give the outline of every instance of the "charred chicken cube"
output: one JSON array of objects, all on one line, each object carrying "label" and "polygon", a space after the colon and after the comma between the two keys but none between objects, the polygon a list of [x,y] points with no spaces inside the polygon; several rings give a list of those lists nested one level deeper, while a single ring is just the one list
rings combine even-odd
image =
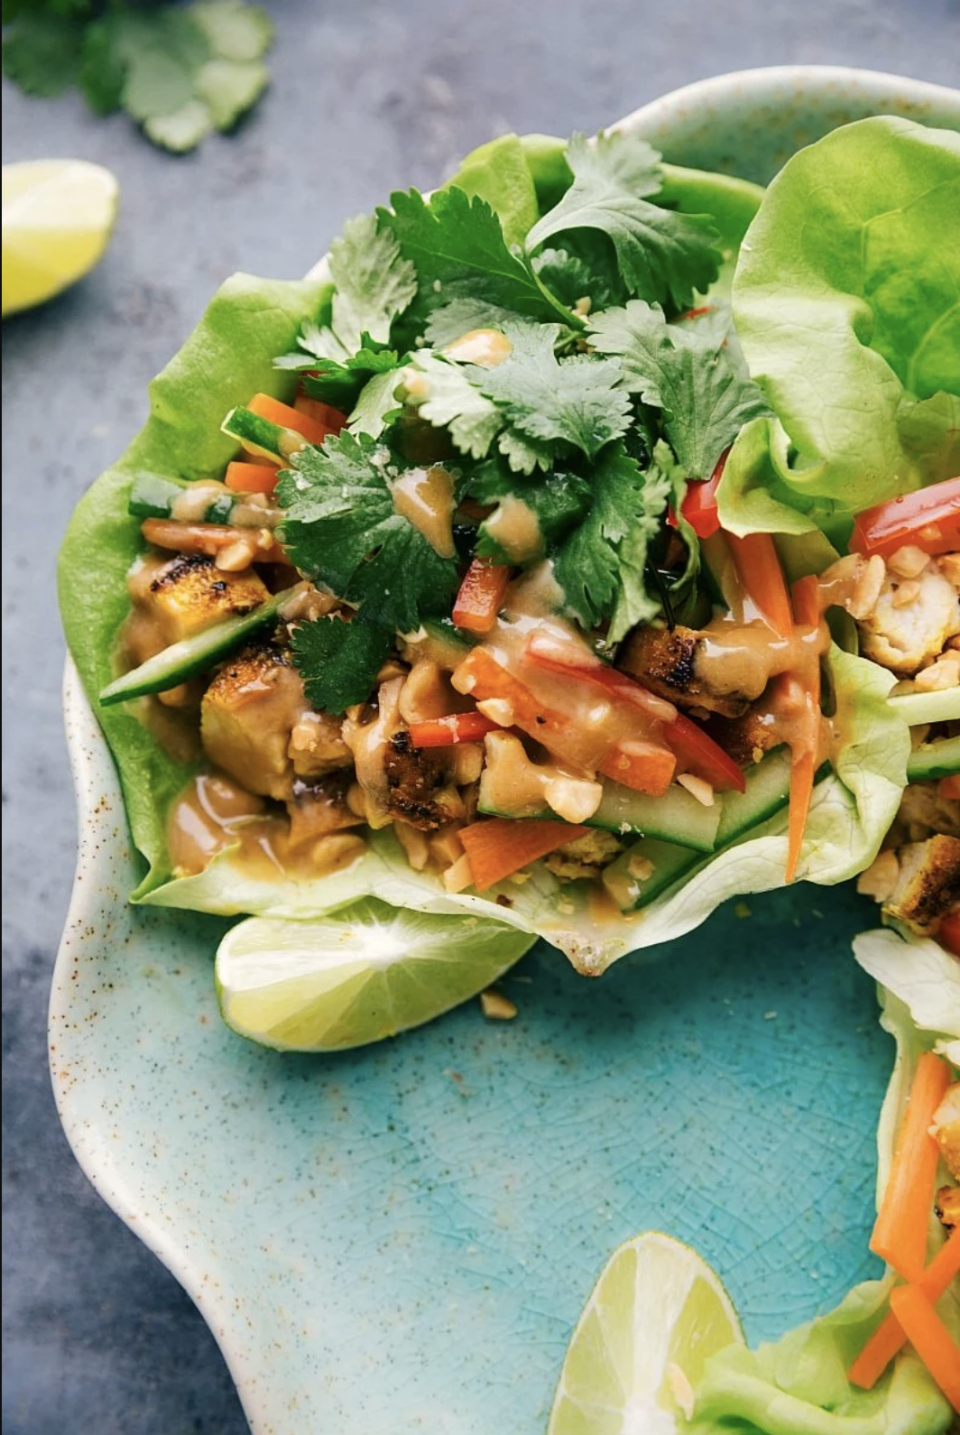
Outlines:
[{"label": "charred chicken cube", "polygon": [[201,734],[204,750],[212,763],[238,780],[249,791],[283,801],[291,795],[294,768],[289,752],[292,732],[307,708],[302,683],[286,651],[268,643],[245,647],[224,665],[208,687],[201,705]]},{"label": "charred chicken cube", "polygon": [[227,618],[247,614],[260,606],[270,595],[258,575],[250,571],[230,572],[219,569],[212,558],[201,555],[179,555],[170,561],[159,563],[146,561],[130,578],[130,592],[137,609],[152,618],[156,636],[153,652],[197,633]]},{"label": "charred chicken cube", "polygon": [[939,834],[921,842],[910,843],[898,849],[899,870],[895,887],[884,906],[885,912],[921,933],[934,930],[938,921],[960,901],[960,839]]}]

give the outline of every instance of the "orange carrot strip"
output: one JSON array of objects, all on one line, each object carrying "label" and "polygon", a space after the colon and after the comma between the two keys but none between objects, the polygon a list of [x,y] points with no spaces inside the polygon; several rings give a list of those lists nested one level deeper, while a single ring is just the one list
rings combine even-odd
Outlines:
[{"label": "orange carrot strip", "polygon": [[[212,557],[236,542],[256,540],[257,530],[224,525],[200,523],[192,524],[175,520],[151,518],[143,521],[141,531],[145,540],[159,547],[182,553],[204,554]],[[261,548],[258,542],[254,542],[256,562],[278,562],[284,559],[283,550],[275,539],[267,547]]]},{"label": "orange carrot strip", "polygon": [[801,851],[814,784],[816,760],[813,753],[807,752],[792,762],[790,780],[788,839],[788,852],[784,875],[785,883],[790,884],[794,881]]},{"label": "orange carrot strip", "polygon": [[339,434],[348,422],[347,416],[334,407],[305,395],[299,395],[294,402],[294,409],[308,417],[326,429],[328,433],[334,435]]},{"label": "orange carrot strip", "polygon": [[412,746],[416,748],[446,747],[465,742],[479,741],[488,733],[502,729],[499,725],[479,712],[465,712],[413,723],[409,727],[409,736]]},{"label": "orange carrot strip", "polygon": [[742,538],[727,534],[739,581],[744,593],[751,599],[769,626],[782,637],[788,638],[793,630],[793,615],[788,592],[772,536],[767,533],[755,533]]},{"label": "orange carrot strip", "polygon": [[960,1347],[953,1339],[931,1302],[918,1285],[908,1284],[891,1292],[891,1308],[918,1355],[955,1411],[960,1412]]},{"label": "orange carrot strip", "polygon": [[676,769],[676,758],[672,752],[657,744],[640,740],[624,742],[608,754],[598,769],[600,773],[633,790],[653,796],[662,796],[669,787]]},{"label": "orange carrot strip", "polygon": [[228,464],[225,476],[225,482],[228,487],[237,492],[271,494],[275,487],[279,470],[277,466],[248,462],[234,461]]},{"label": "orange carrot strip", "polygon": [[939,796],[943,799],[960,799],[960,774],[953,774],[940,780],[939,787]]},{"label": "orange carrot strip", "polygon": [[320,445],[332,431],[327,425],[317,422],[313,417],[279,401],[264,393],[256,393],[247,406],[251,412],[281,427],[291,429],[300,434],[311,444]]},{"label": "orange carrot strip", "polygon": [[524,820],[489,818],[461,828],[457,834],[469,858],[475,889],[479,892],[487,889],[561,846],[587,833],[589,828],[556,821],[534,819]]},{"label": "orange carrot strip", "polygon": [[[869,1338],[848,1372],[849,1381],[865,1389],[871,1389],[883,1373],[890,1361],[905,1344],[907,1337],[892,1309]],[[954,1230],[923,1272],[918,1285],[928,1300],[934,1303],[944,1294],[950,1284],[960,1273],[960,1226]]]},{"label": "orange carrot strip", "polygon": [[870,1249],[898,1271],[906,1280],[919,1281],[924,1271],[929,1216],[932,1204],[939,1152],[936,1142],[929,1132],[934,1114],[950,1083],[950,1068],[947,1062],[930,1051],[920,1057],[882,1202],[870,1241]]},{"label": "orange carrot strip", "polygon": [[459,590],[452,614],[454,624],[470,632],[483,633],[489,632],[494,626],[509,583],[511,570],[508,565],[490,563],[482,559],[474,559],[470,564]]}]

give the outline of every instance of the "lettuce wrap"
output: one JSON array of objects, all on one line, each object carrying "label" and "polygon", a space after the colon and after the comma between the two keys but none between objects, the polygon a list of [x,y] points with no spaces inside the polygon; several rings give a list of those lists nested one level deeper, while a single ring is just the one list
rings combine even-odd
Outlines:
[{"label": "lettuce wrap", "polygon": [[[468,475],[480,469],[488,507],[550,480],[555,508],[540,510],[544,523],[562,522],[551,560],[582,628],[604,621],[610,646],[661,608],[650,566],[651,533],[692,481],[706,479],[733,444],[718,494],[720,518],[732,534],[773,533],[788,581],[821,571],[837,557],[838,517],[943,476],[954,452],[958,395],[948,243],[935,263],[921,260],[952,202],[960,160],[957,137],[898,120],[853,124],[796,157],[767,193],[740,180],[662,165],[650,147],[628,136],[571,141],[509,135],[476,152],[436,196],[395,195],[376,221],[353,221],[331,251],[330,279],[288,283],[237,275],[220,289],[191,338],[150,387],[151,414],[140,435],[79,503],[60,552],[59,585],[67,642],[119,769],[133,841],[145,864],[133,901],[253,918],[268,942],[271,918],[312,918],[368,896],[421,911],[491,915],[560,946],[583,973],[598,974],[623,953],[676,938],[699,924],[725,899],[782,884],[789,843],[784,781],[778,802],[756,805],[753,821],[721,823],[711,851],[653,840],[667,880],[654,899],[617,917],[600,911],[586,882],[564,882],[536,861],[524,883],[502,885],[490,896],[449,888],[438,873],[413,870],[391,826],[369,833],[365,852],[344,870],[306,879],[259,880],[228,847],[197,874],[175,872],[165,835],[169,803],[198,770],[157,744],[135,703],[103,705],[99,696],[115,677],[116,634],[130,607],[125,578],[141,547],[139,519],[126,511],[132,489],[146,477],[175,482],[216,479],[239,453],[236,428],[220,427],[257,392],[289,402],[302,382],[313,397],[349,413],[348,431],[314,451],[360,469],[410,419],[449,431]],[[823,659],[832,738],[810,805],[797,876],[826,885],[847,880],[871,864],[898,809],[911,747],[907,722],[888,699],[896,675],[853,650],[840,634]],[[372,565],[355,564],[334,591],[388,628],[407,632],[429,608],[431,584],[450,610],[449,572],[405,531],[408,581],[421,583],[420,607],[373,591]],[[560,501],[591,477],[639,470],[657,499],[619,531],[613,509],[567,516]],[[507,334],[516,373],[494,369],[479,383],[476,365],[450,362],[445,349],[468,330]],[[285,542],[307,533],[317,513],[297,504],[320,460],[295,453],[280,487]],[[851,279],[848,248],[882,228],[876,219],[892,182],[898,218],[863,276]],[[678,605],[694,593],[703,554],[683,507],[676,518],[688,552],[671,590]],[[797,207],[816,193],[818,207],[779,282]],[[817,430],[808,415],[823,404],[822,380],[849,421]],[[877,448],[854,483],[851,447],[858,433]],[[850,193],[851,212],[839,201],[851,169],[872,176]],[[773,787],[784,754],[772,752],[757,767]],[[821,360],[825,333],[836,341],[830,367]],[[574,473],[562,494],[559,467]]]}]

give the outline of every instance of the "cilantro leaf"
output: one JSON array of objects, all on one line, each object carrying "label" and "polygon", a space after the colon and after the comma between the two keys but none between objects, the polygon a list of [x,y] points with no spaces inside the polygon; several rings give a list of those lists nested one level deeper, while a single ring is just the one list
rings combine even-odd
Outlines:
[{"label": "cilantro leaf", "polygon": [[502,307],[532,319],[576,321],[538,280],[528,260],[509,250],[498,218],[488,203],[455,187],[434,193],[428,202],[417,190],[391,194],[392,210],[379,209],[380,224],[394,234],[404,257],[415,265],[419,284],[417,305],[420,318],[451,300],[468,299]]},{"label": "cilantro leaf", "polygon": [[455,559],[440,557],[415,526],[396,511],[387,475],[390,471],[390,453],[367,436],[346,433],[327,439],[322,448],[305,448],[292,459],[293,470],[282,474],[278,486],[279,503],[285,511],[281,533],[292,560],[304,573],[348,601],[362,606],[364,621],[402,632],[414,631],[419,625],[421,614],[443,612],[459,585]]},{"label": "cilantro leaf", "polygon": [[592,145],[581,135],[574,136],[566,152],[575,180],[560,202],[531,229],[526,242],[530,254],[552,236],[583,228],[600,231],[612,240],[623,278],[631,293],[648,300],[668,302],[678,309],[689,307],[695,290],[705,291],[717,276],[722,257],[713,242],[717,236],[709,216],[684,214],[659,207],[642,196],[654,194],[660,187],[656,153],[636,137],[615,134],[598,136]]},{"label": "cilantro leaf", "polygon": [[[288,353],[275,359],[274,366],[281,369],[308,370],[302,381],[304,391],[308,396],[347,412],[352,408],[364,386],[373,375],[389,372],[398,366],[399,360],[396,350],[362,348],[356,354],[343,361],[318,357],[303,350]],[[300,335],[297,343],[306,343],[305,334]],[[315,326],[304,325],[304,331]]]},{"label": "cilantro leaf", "polygon": [[417,293],[417,273],[412,263],[401,256],[399,244],[389,230],[379,227],[373,215],[361,215],[347,222],[340,235],[331,246],[329,262],[330,273],[335,285],[331,326],[340,342],[350,355],[360,348],[365,334],[376,343],[388,343],[392,320],[407,307]]},{"label": "cilantro leaf", "polygon": [[512,346],[509,356],[497,366],[487,370],[471,366],[473,383],[508,417],[512,428],[534,441],[559,442],[578,448],[591,459],[612,439],[624,434],[630,423],[630,397],[619,384],[622,377],[619,361],[581,354],[558,361],[553,350],[560,330],[557,325],[506,324],[503,328]]},{"label": "cilantro leaf", "polygon": [[77,82],[92,110],[104,115],[123,106],[156,144],[178,152],[193,148],[211,128],[228,129],[256,102],[268,79],[260,59],[272,39],[272,24],[264,11],[241,0],[196,0],[193,5],[144,7],[129,0],[43,0],[42,5],[5,5],[5,15],[15,19],[3,41],[3,71],[30,94],[54,94]]},{"label": "cilantro leaf", "polygon": [[[577,474],[566,472],[553,472],[542,478],[533,479],[520,477],[506,469],[501,461],[493,459],[479,466],[471,476],[467,491],[474,500],[482,504],[499,506],[507,498],[519,499],[536,514],[541,535],[546,543],[552,543],[573,526],[590,507],[592,490],[589,482]],[[480,525],[478,540],[475,551],[477,556],[503,562],[513,561],[497,542],[494,525],[491,531],[488,518]]]},{"label": "cilantro leaf", "polygon": [[651,546],[659,535],[667,503],[675,496],[672,457],[668,448],[663,455],[670,467],[661,468],[656,459],[644,476],[640,497],[641,501],[634,513],[633,520],[619,546],[619,588],[607,635],[608,644],[616,644],[637,624],[650,622],[661,610],[662,602],[656,590],[651,592],[648,563]]},{"label": "cilantro leaf", "polygon": [[748,421],[769,412],[757,385],[750,379],[739,353],[709,332],[701,336],[695,328],[668,325],[660,308],[636,299],[624,307],[603,312],[591,321],[591,342],[597,352],[618,356],[623,365],[623,383],[645,403],[663,410],[663,430],[679,462],[693,478],[709,478],[719,458]]},{"label": "cilantro leaf", "polygon": [[[592,499],[589,510],[577,529],[561,542],[554,556],[554,575],[565,593],[566,605],[585,628],[593,628],[621,604],[622,620],[638,604],[637,577],[645,561],[645,546],[667,504],[668,490],[655,478],[648,492],[647,479],[636,461],[628,455],[622,441],[609,446],[591,474]],[[624,540],[628,540],[626,556],[630,566],[630,593],[625,599],[621,598],[623,580],[621,568]]]},{"label": "cilantro leaf", "polygon": [[57,96],[77,81],[82,24],[72,18],[41,12],[26,10],[17,15],[2,39],[2,72],[28,95],[40,97]]},{"label": "cilantro leaf", "polygon": [[466,297],[453,300],[432,311],[427,321],[424,336],[427,343],[438,349],[450,344],[475,329],[494,328],[502,330],[505,322],[518,320],[522,317],[514,310],[473,298]]},{"label": "cilantro leaf", "polygon": [[378,438],[388,424],[402,412],[402,404],[396,395],[401,376],[400,371],[395,365],[373,374],[361,390],[349,414],[349,428],[352,433],[364,433],[373,438]]},{"label": "cilantro leaf", "polygon": [[393,643],[393,636],[389,629],[355,620],[348,623],[333,615],[297,624],[292,633],[291,644],[295,665],[302,677],[307,699],[317,711],[339,714],[352,705],[365,701],[372,691],[377,674]]},{"label": "cilantro leaf", "polygon": [[454,443],[460,451],[478,459],[484,457],[503,424],[503,420],[495,404],[481,392],[479,385],[471,379],[477,371],[474,365],[463,366],[444,359],[429,349],[422,349],[413,354],[405,376],[405,385],[409,401],[417,405],[421,417],[436,427],[447,427]]}]

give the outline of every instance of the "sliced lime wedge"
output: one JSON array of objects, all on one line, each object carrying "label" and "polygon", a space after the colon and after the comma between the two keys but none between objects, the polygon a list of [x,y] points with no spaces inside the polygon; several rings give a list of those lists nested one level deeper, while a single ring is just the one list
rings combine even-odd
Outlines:
[{"label": "sliced lime wedge", "polygon": [[6,316],[50,299],[88,273],[101,258],[109,240],[117,212],[118,184],[112,173],[101,166],[77,160],[41,160],[2,166],[2,314]]},{"label": "sliced lime wedge", "polygon": [[390,906],[371,897],[314,921],[250,918],[228,931],[215,958],[217,992],[224,1021],[239,1034],[276,1049],[316,1052],[344,1049],[374,1042],[430,1020],[482,991],[514,964],[536,938],[489,917],[427,914]]},{"label": "sliced lime wedge", "polygon": [[683,1427],[682,1417],[691,1415],[693,1391],[709,1355],[744,1339],[735,1310],[715,1273],[689,1246],[658,1232],[648,1232],[620,1246],[609,1260],[577,1324],[563,1367],[550,1418],[548,1435],[676,1435]]}]

